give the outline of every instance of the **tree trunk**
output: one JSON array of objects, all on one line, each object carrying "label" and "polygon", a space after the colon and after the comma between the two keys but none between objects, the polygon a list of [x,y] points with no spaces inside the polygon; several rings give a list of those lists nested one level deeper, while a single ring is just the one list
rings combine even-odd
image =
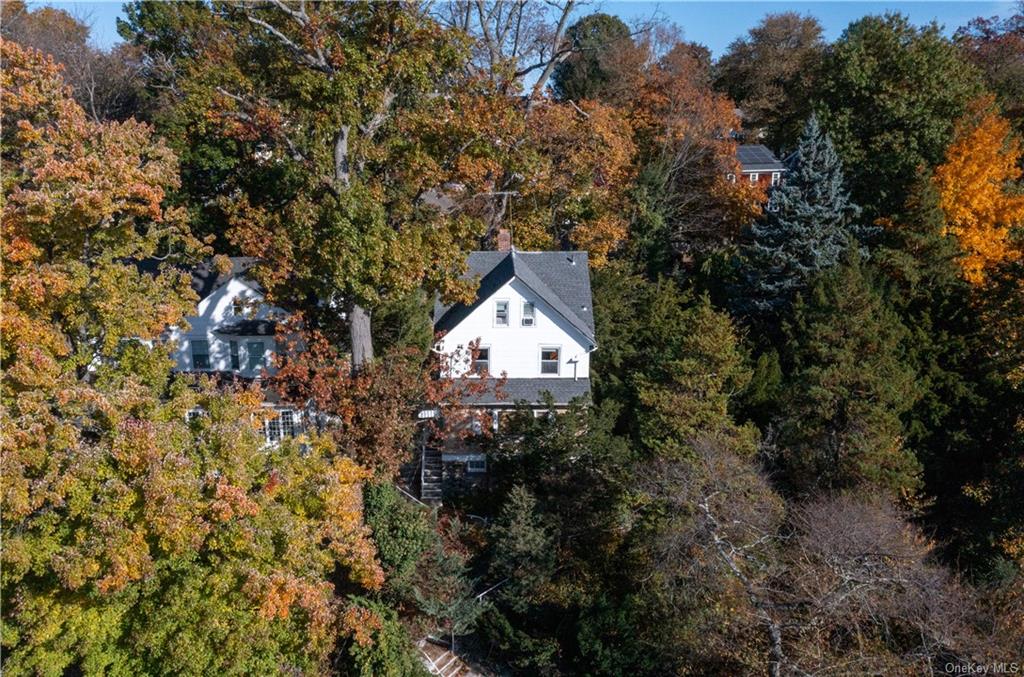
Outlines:
[{"label": "tree trunk", "polygon": [[374,357],[371,327],[371,316],[368,310],[357,304],[353,303],[348,314],[352,355],[352,368],[354,372],[359,370],[372,361]]}]

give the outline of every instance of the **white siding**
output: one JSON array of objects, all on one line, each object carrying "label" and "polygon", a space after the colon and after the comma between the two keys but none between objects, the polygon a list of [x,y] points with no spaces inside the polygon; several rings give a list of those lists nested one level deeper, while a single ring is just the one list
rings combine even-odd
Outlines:
[{"label": "white siding", "polygon": [[[473,310],[471,314],[444,336],[439,350],[450,353],[459,347],[468,348],[469,343],[480,338],[480,346],[489,348],[490,374],[496,378],[504,373],[510,378],[589,378],[589,340],[548,305],[517,280],[513,279]],[[556,347],[560,348],[559,375],[541,374],[540,353],[542,347]],[[509,301],[509,324],[505,327],[495,326],[495,301]],[[533,327],[522,327],[523,301],[534,302],[535,320]],[[461,364],[452,375],[459,376],[465,372],[467,364]]]},{"label": "white siding", "polygon": [[[271,363],[275,350],[275,340],[273,336],[242,336],[217,334],[215,329],[245,319],[282,319],[286,316],[282,309],[262,304],[263,296],[243,280],[232,278],[199,303],[197,315],[186,318],[190,326],[188,330],[172,328],[169,336],[178,345],[174,354],[177,363],[175,369],[181,371],[192,371],[192,339],[206,340],[209,346],[210,364],[208,371],[233,371],[241,376],[251,378],[260,375],[261,369],[249,369],[248,343],[263,342],[262,361],[272,373]],[[239,344],[239,370],[233,370],[231,366],[230,344],[232,340]],[[234,306],[236,298],[256,305],[246,305],[244,317],[235,317]]]}]

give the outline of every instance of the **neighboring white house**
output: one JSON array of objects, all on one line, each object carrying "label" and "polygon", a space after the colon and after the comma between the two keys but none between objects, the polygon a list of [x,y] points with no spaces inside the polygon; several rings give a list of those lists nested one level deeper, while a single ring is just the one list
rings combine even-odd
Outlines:
[{"label": "neighboring white house", "polygon": [[[177,361],[173,371],[193,373],[208,373],[222,379],[258,380],[265,374],[274,374],[273,357],[277,349],[276,334],[278,322],[286,319],[287,311],[266,303],[262,288],[245,273],[258,262],[250,257],[232,257],[230,271],[220,273],[210,261],[192,269],[192,287],[199,297],[196,315],[185,317],[189,328],[169,327],[166,338],[176,346],[171,356]],[[265,422],[264,431],[268,442],[275,443],[284,437],[297,435],[301,427],[301,412],[278,404],[273,393],[267,392],[265,405],[279,411],[278,416]]]}]

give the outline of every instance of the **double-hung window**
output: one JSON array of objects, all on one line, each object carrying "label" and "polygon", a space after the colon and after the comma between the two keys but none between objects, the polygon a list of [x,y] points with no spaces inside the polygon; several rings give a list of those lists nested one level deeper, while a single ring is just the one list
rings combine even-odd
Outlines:
[{"label": "double-hung window", "polygon": [[239,345],[236,340],[230,340],[229,344],[230,352],[230,364],[232,370],[237,371],[240,369],[240,362]]},{"label": "double-hung window", "polygon": [[247,366],[250,371],[259,370],[265,366],[265,356],[264,343],[261,341],[251,341],[247,343],[247,354],[248,362]]},{"label": "double-hung window", "polygon": [[192,363],[193,369],[206,370],[210,369],[210,359],[209,342],[204,339],[190,339]]},{"label": "double-hung window", "polygon": [[780,184],[781,180],[781,173],[777,172],[773,172],[771,176],[771,185],[776,186]]},{"label": "double-hung window", "polygon": [[757,173],[751,173],[750,176],[750,183],[754,184],[758,183],[759,178],[759,174]]},{"label": "double-hung window", "polygon": [[509,326],[509,301],[505,300],[500,300],[495,302],[495,308],[494,325],[497,327],[505,327]]},{"label": "double-hung window", "polygon": [[541,375],[559,375],[560,351],[560,347],[542,347],[540,351]]},{"label": "double-hung window", "polygon": [[532,302],[526,301],[523,303],[522,310],[521,325],[524,327],[531,327],[535,326],[535,306]]},{"label": "double-hung window", "polygon": [[478,347],[476,350],[476,355],[473,360],[472,371],[477,374],[481,374],[489,370],[489,347]]}]

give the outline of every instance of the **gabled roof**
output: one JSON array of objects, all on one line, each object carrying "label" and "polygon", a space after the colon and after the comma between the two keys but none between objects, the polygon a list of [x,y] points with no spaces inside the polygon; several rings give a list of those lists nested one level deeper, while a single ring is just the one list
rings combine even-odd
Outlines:
[{"label": "gabled roof", "polygon": [[[230,271],[223,273],[218,271],[211,260],[204,262],[192,270],[192,287],[201,300],[207,297],[231,279],[238,276],[244,276],[245,272],[252,268],[258,263],[258,259],[254,257],[228,257],[231,263]],[[248,283],[256,289],[261,290],[254,281],[246,278]]]},{"label": "gabled roof", "polygon": [[450,331],[510,280],[517,279],[548,304],[571,325],[594,343],[595,335],[587,253],[582,251],[522,252],[514,250],[508,252],[488,251],[471,252],[467,260],[468,270],[464,278],[479,278],[480,282],[475,300],[472,304],[443,305],[439,300],[435,303],[434,324],[436,331]]},{"label": "gabled roof", "polygon": [[[197,293],[200,301],[206,298],[217,289],[236,276],[242,276],[258,263],[258,259],[253,257],[227,257],[231,264],[230,270],[225,273],[218,272],[211,258],[190,269],[178,263],[175,267],[191,275],[191,287]],[[155,276],[160,272],[162,264],[160,260],[152,258],[135,262],[137,269],[141,272]],[[252,279],[246,277],[246,283],[262,294],[262,288]]]},{"label": "gabled roof", "polygon": [[744,144],[737,147],[737,159],[741,166],[743,171],[785,171],[786,167],[772,152],[769,148],[761,144]]}]

